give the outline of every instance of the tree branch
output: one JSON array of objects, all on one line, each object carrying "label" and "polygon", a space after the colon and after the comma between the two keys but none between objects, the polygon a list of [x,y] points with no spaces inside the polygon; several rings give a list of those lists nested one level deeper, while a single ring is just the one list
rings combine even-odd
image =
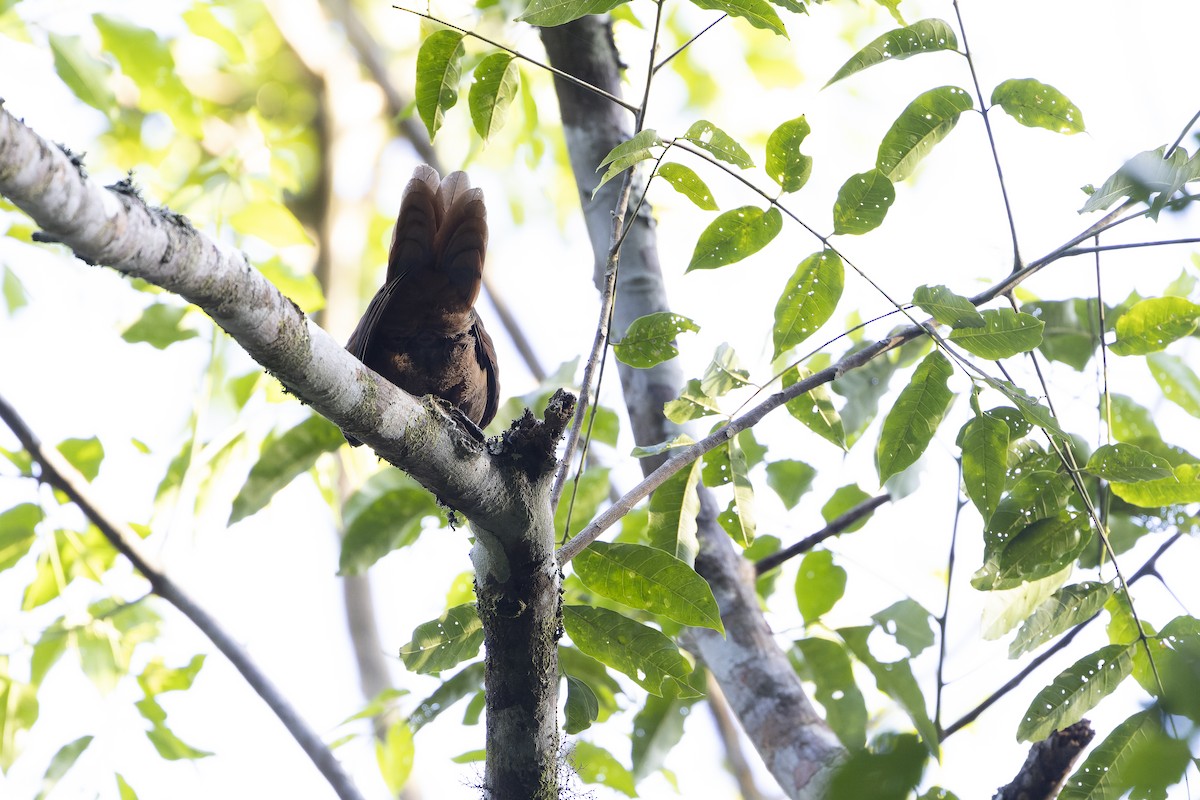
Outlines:
[{"label": "tree branch", "polygon": [[40,480],[63,492],[101,532],[117,551],[127,558],[151,585],[152,591],[172,605],[194,624],[229,660],[252,688],[271,709],[342,800],[362,800],[362,796],[333,753],[307,724],[274,684],[262,673],[232,636],[143,553],[140,537],[127,526],[109,517],[90,496],[85,481],[55,449],[45,447],[23,419],[4,397],[0,395],[0,417],[16,436],[21,445],[40,468]]},{"label": "tree branch", "polygon": [[831,521],[820,530],[806,537],[795,544],[764,557],[755,563],[756,574],[760,576],[766,572],[779,566],[790,559],[807,552],[817,545],[829,538],[838,535],[857,522],[872,513],[876,508],[892,499],[888,492],[863,502]]}]

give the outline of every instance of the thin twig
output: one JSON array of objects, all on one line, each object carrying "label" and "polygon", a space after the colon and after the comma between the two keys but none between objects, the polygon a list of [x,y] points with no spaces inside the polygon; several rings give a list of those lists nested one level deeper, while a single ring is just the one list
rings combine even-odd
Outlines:
[{"label": "thin twig", "polygon": [[1200,119],[1200,109],[1189,121],[1186,126],[1182,129],[1176,139],[1168,149],[1164,152],[1164,159],[1169,159],[1177,148],[1181,145],[1182,141],[1187,134],[1195,125]]},{"label": "thin twig", "polygon": [[838,535],[873,512],[877,508],[892,499],[888,492],[866,500],[829,522],[826,526],[789,547],[770,554],[755,562],[756,575],[761,575],[795,557],[805,553],[828,538]]},{"label": "thin twig", "polygon": [[551,66],[468,29],[462,28],[428,14],[393,4],[394,9],[426,19],[502,50],[515,57],[542,69],[582,89],[605,99],[635,114],[639,113],[639,108],[600,88]]},{"label": "thin twig", "polygon": [[980,104],[980,110],[999,182],[1011,234],[1013,249],[1013,272],[1018,271],[1022,266],[1013,211],[1004,180],[997,147],[991,125],[986,104],[977,75],[974,62],[968,44],[958,0],[954,0],[953,4],[962,41],[964,55],[967,61],[977,97]]},{"label": "thin twig", "polygon": [[653,73],[656,73],[683,52],[702,36],[718,24],[728,17],[728,14],[723,14],[692,37],[690,39],[653,67]]},{"label": "thin twig", "polygon": [[956,488],[956,506],[947,561],[946,590],[942,613],[936,619],[939,629],[939,654],[936,675],[935,711],[933,721],[936,730],[941,732],[941,714],[943,702],[943,691],[945,686],[944,671],[946,660],[948,619],[956,554],[956,546],[961,512],[967,502],[957,488],[962,484],[962,458],[957,458],[959,473]]},{"label": "thin twig", "polygon": [[85,481],[55,449],[44,447],[28,425],[4,397],[0,395],[0,416],[41,470],[40,479],[64,493],[101,532],[117,551],[126,557],[151,585],[152,591],[179,610],[226,656],[243,677],[276,715],[342,800],[362,800],[362,796],[336,757],[280,692],[251,660],[238,642],[204,609],[200,606],[142,552],[141,539],[132,529],[108,516],[91,497]]},{"label": "thin twig", "polygon": [[[557,508],[581,437],[584,419],[590,401],[592,378],[598,367],[602,376],[615,304],[617,279],[621,246],[637,218],[636,213],[626,222],[635,169],[631,167],[624,175],[613,213],[611,244],[606,262],[604,287],[601,293],[600,312],[592,347],[582,376],[578,402],[563,454],[555,474],[550,496],[551,508]],[[634,137],[643,130],[654,73],[653,64],[661,29],[663,2],[658,2],[642,101],[635,120]],[[570,513],[563,534],[564,540],[570,531]],[[582,471],[582,464],[576,476],[576,490]],[[600,387],[597,381],[596,392],[598,401]],[[644,189],[638,210],[645,198]]]},{"label": "thin twig", "polygon": [[1119,250],[1182,244],[1193,244],[1200,243],[1200,237],[1191,237],[1166,240],[1161,240],[1103,245],[1083,247],[1073,247],[1062,255],[1065,257]]}]

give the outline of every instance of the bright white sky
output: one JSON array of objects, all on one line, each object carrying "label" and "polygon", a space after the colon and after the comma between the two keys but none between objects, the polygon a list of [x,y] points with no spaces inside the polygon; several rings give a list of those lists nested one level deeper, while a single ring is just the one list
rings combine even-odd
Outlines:
[{"label": "bright white sky", "polygon": [[[1099,183],[1131,154],[1172,141],[1200,104],[1195,88],[1194,37],[1200,26],[1200,4],[1186,0],[1133,5],[1112,2],[1026,2],[963,4],[984,92],[1007,77],[1035,77],[1062,90],[1082,109],[1089,133],[1069,138],[1021,127],[998,111],[993,118],[1025,257],[1036,257],[1083,227],[1081,184]],[[0,324],[0,388],[46,441],[99,433],[110,455],[96,491],[118,516],[143,520],[157,480],[180,435],[179,387],[196,387],[208,346],[197,339],[164,352],[116,347],[120,329],[136,318],[145,300],[114,274],[0,243],[0,259],[19,274],[33,297],[33,306]],[[209,509],[193,522],[180,514],[158,553],[174,576],[230,627],[318,730],[336,739],[336,725],[360,705],[336,580],[336,547],[325,508],[302,478],[256,518],[225,531],[226,508]],[[97,740],[55,797],[116,797],[110,771],[122,771],[144,798],[328,797],[330,793],[290,739],[220,656],[212,656],[189,694],[163,698],[173,728],[185,741],[220,755],[194,764],[164,764],[151,755],[130,684],[101,699],[76,669],[59,667],[42,691],[42,718],[23,758],[0,783],[2,797],[30,797],[53,750],[78,735],[95,732]],[[840,36],[846,18],[866,8],[847,5],[788,20],[790,45],[756,34],[754,46],[790,48],[806,82],[759,93],[741,61],[741,47],[728,22],[697,43],[697,59],[717,65],[730,90],[710,117],[757,153],[772,126],[804,112],[814,130],[805,149],[817,158],[811,182],[790,207],[817,227],[828,229],[831,200],[846,176],[870,166],[880,136],[911,97],[937,84],[970,85],[963,61],[946,53],[873,69],[821,93],[819,88],[838,65],[893,22],[883,12],[849,43]],[[966,295],[1008,271],[1009,245],[980,118],[969,113],[900,194],[882,229],[839,245],[901,300],[917,285],[944,283]],[[575,357],[591,340],[590,254],[578,218],[561,233],[545,192],[499,149],[482,154],[472,175],[492,199],[517,194],[531,209],[521,229],[498,224],[504,205],[493,200],[490,266],[550,366]],[[683,276],[696,236],[709,219],[664,187],[653,196],[675,310],[694,318],[704,330],[682,342],[685,374],[699,375],[716,345],[727,340],[759,375],[769,357],[769,322],[779,288],[815,243],[789,228],[767,254],[726,269]],[[829,545],[852,578],[831,625],[854,624],[905,595],[938,612],[953,498],[952,434],[958,424],[946,423],[949,434],[930,448],[920,494],[879,512],[865,531]],[[373,571],[387,653],[395,653],[417,624],[439,614],[452,577],[469,568],[465,534],[446,532],[384,559]],[[931,777],[966,798],[987,796],[1011,777],[1025,756],[1011,735],[1031,696],[1071,659],[1044,670],[971,729],[952,737]],[[953,719],[1016,671],[999,645],[978,641],[981,600],[964,582],[978,563],[978,519],[964,514],[951,633],[947,719]],[[86,152],[95,130],[95,114],[72,103],[54,75],[48,51],[5,42],[0,48],[0,92],[8,109],[49,138]],[[757,437],[771,445],[771,457],[800,457],[823,469],[808,505],[789,515],[763,490],[762,529],[790,542],[821,526],[818,507],[835,487],[854,480],[874,492],[873,429],[844,461],[828,446],[773,420]],[[473,769],[452,766],[448,757],[482,746],[482,729],[459,727],[460,706],[420,736],[415,778],[427,798],[475,798]],[[734,797],[735,787],[718,766],[722,756],[701,713],[671,761],[684,797]],[[1104,275],[1109,303],[1135,289],[1153,295],[1191,261],[1188,248],[1109,255]],[[1092,292],[1091,261],[1058,264],[1027,286],[1045,298]],[[650,125],[666,134],[682,131],[693,119],[673,78],[661,80]],[[210,648],[190,626],[164,608],[168,625],[157,647],[174,666]],[[1091,372],[1060,389],[1073,429],[1095,436]],[[1185,540],[1161,569],[1191,612],[1198,607],[1186,566],[1197,563],[1194,543]],[[383,797],[369,748],[355,742],[338,751],[368,797]],[[1198,423],[1165,403],[1156,409],[1163,430],[1182,447],[1200,448]],[[51,618],[37,615],[0,622],[0,653],[14,650]],[[1163,590],[1146,580],[1138,589],[1159,625],[1181,611]],[[498,334],[507,395],[531,388],[514,352]],[[849,276],[845,305],[871,317],[889,306]],[[0,607],[15,609],[32,564],[0,576]],[[1121,365],[1113,368],[1114,389],[1146,398],[1147,374]],[[704,173],[723,208],[755,202],[730,180]],[[785,642],[803,635],[783,591],[771,620]],[[139,4],[136,22],[174,26],[178,3]],[[444,159],[457,164],[467,153],[461,115],[447,124]],[[1189,234],[1175,219],[1123,233],[1128,238],[1170,238]],[[1092,716],[1101,737],[1137,706],[1112,702]],[[949,3],[905,1],[906,18],[954,17]],[[53,31],[68,24],[61,4],[25,3]],[[397,13],[380,35],[412,40],[416,21]],[[435,685],[396,666],[396,679],[419,699]],[[399,150],[387,165],[401,186],[412,164]],[[627,760],[627,746],[616,729],[596,739]],[[153,444],[154,458],[139,456],[127,442],[132,431]],[[0,482],[0,508],[8,507],[25,487]],[[643,797],[673,796],[665,781],[643,782]],[[935,663],[927,652],[913,667],[929,687]],[[255,410],[263,427],[278,422],[280,405]],[[125,3],[91,3],[88,8],[129,14]],[[517,292],[532,285],[559,286],[554,296]],[[625,30],[621,41],[636,53],[639,33]],[[128,593],[135,597],[144,585],[131,578]],[[878,721],[903,730],[906,718]],[[790,586],[794,565],[779,580]],[[528,31],[517,45],[535,45]]]}]

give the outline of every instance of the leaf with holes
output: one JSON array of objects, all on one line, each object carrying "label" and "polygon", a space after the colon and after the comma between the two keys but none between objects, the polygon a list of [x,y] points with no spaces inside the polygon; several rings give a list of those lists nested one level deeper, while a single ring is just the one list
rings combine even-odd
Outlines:
[{"label": "leaf with holes", "polygon": [[1008,309],[989,309],[980,313],[985,323],[983,327],[955,328],[948,339],[974,354],[990,360],[1006,358],[1032,350],[1041,343],[1044,323],[1031,315]]},{"label": "leaf with holes", "polygon": [[1083,132],[1085,128],[1081,111],[1064,95],[1052,86],[1029,78],[1005,80],[994,88],[990,101],[993,106],[998,106],[1024,126],[1041,128],[1059,133],[1070,134]]},{"label": "leaf with holes", "polygon": [[420,674],[429,674],[441,672],[477,655],[484,638],[482,623],[473,604],[463,604],[449,609],[437,619],[418,625],[413,633],[412,640],[400,648],[400,657],[407,668]]},{"label": "leaf with holes", "polygon": [[980,513],[986,524],[996,510],[1007,481],[1007,456],[1010,428],[1004,420],[984,414],[975,417],[966,423],[962,429],[961,442],[963,480],[967,494]]},{"label": "leaf with holes", "polygon": [[918,287],[914,292],[913,303],[932,316],[938,323],[955,328],[982,328],[986,325],[984,317],[967,298],[957,295],[942,285]]},{"label": "leaf with holes", "polygon": [[691,0],[695,5],[704,9],[717,10],[733,16],[745,19],[754,27],[772,32],[787,38],[786,29],[778,15],[765,0]]},{"label": "leaf with holes", "polygon": [[555,27],[589,15],[606,14],[629,0],[531,0],[527,8],[517,19],[532,25],[542,27]]},{"label": "leaf with holes", "polygon": [[508,110],[519,89],[519,71],[512,55],[505,52],[498,52],[485,57],[474,70],[474,81],[469,89],[468,103],[473,124],[478,134],[485,141],[502,128],[507,118]]},{"label": "leaf with holes", "polygon": [[676,357],[679,353],[674,341],[679,333],[698,332],[700,327],[686,317],[668,312],[656,312],[634,320],[620,341],[613,344],[614,355],[623,363],[638,368],[648,368]]},{"label": "leaf with holes", "polygon": [[833,211],[835,234],[861,235],[875,229],[881,225],[890,207],[895,201],[895,189],[891,180],[877,168],[863,173],[852,175],[839,190]]},{"label": "leaf with holes", "polygon": [[740,367],[736,354],[727,343],[722,343],[717,349],[701,380],[701,391],[708,397],[719,397],[734,389],[749,385],[749,372]]},{"label": "leaf with holes", "polygon": [[1182,358],[1166,353],[1155,353],[1147,357],[1147,365],[1166,398],[1194,417],[1200,417],[1200,379]]},{"label": "leaf with holes", "polygon": [[1163,459],[1134,445],[1125,443],[1101,445],[1091,456],[1083,470],[1111,482],[1133,483],[1173,477],[1174,473],[1171,465]]},{"label": "leaf with holes", "polygon": [[779,210],[773,207],[765,210],[752,206],[745,206],[720,214],[700,235],[687,270],[718,268],[741,260],[759,251],[774,239],[782,229],[782,216]]},{"label": "leaf with holes", "polygon": [[805,185],[811,175],[812,158],[799,152],[801,145],[811,129],[804,116],[780,124],[768,137],[766,149],[766,172],[780,186],[782,191],[788,193],[797,191]]},{"label": "leaf with holes", "polygon": [[881,483],[915,463],[929,444],[954,396],[948,386],[948,381],[954,370],[948,359],[939,351],[935,350],[926,357],[917,368],[910,382],[901,392],[884,422],[876,452],[876,463]]},{"label": "leaf with holes", "polygon": [[742,169],[754,166],[753,162],[744,148],[730,136],[707,120],[699,120],[691,125],[688,130],[681,138],[707,151],[720,160],[730,163]]},{"label": "leaf with holes", "polygon": [[1022,625],[1009,648],[1009,658],[1016,658],[1084,622],[1099,612],[1112,594],[1112,584],[1095,582],[1084,582],[1061,588],[1038,607],[1035,611]]},{"label": "leaf with holes", "polygon": [[657,170],[657,174],[663,178],[677,191],[689,199],[701,209],[713,211],[719,209],[709,188],[699,176],[690,168],[674,162],[668,162],[660,165]]},{"label": "leaf with holes", "polygon": [[826,250],[809,256],[800,263],[784,288],[775,308],[775,322],[773,330],[774,352],[773,358],[777,358],[806,339],[830,319],[841,297],[844,286],[844,267],[841,259],[834,251]]},{"label": "leaf with holes", "polygon": [[463,34],[450,30],[439,30],[427,37],[418,50],[415,92],[415,102],[419,115],[425,124],[431,140],[443,124],[444,112],[456,105],[458,98],[458,86],[461,76],[461,59],[465,52],[462,42]]},{"label": "leaf with holes", "polygon": [[[833,404],[831,396],[826,385],[818,385],[807,392],[787,401],[786,406],[789,414],[817,434],[844,450],[848,449],[844,427],[841,417]],[[783,387],[786,389],[810,377],[813,373],[805,367],[796,367],[787,370],[782,377]]]},{"label": "leaf with holes", "polygon": [[601,162],[597,169],[608,166],[601,180],[593,192],[593,197],[610,180],[636,164],[654,157],[650,148],[663,144],[653,129],[645,129],[640,132],[630,139],[614,147]]},{"label": "leaf with holes", "polygon": [[1113,692],[1122,681],[1132,673],[1134,652],[1139,644],[1111,644],[1084,657],[1058,675],[1051,684],[1038,693],[1018,726],[1017,741],[1030,742],[1041,740],[1055,730],[1061,730],[1075,723],[1089,710],[1095,707],[1104,697]]},{"label": "leaf with holes", "polygon": [[948,23],[940,19],[930,18],[888,32],[878,37],[863,48],[844,64],[825,85],[826,87],[851,75],[876,65],[905,59],[923,53],[957,49],[958,43],[955,33]]},{"label": "leaf with holes", "polygon": [[685,625],[710,628],[723,632],[719,610],[708,583],[687,564],[658,548],[640,544],[608,543],[596,541],[571,560],[576,573],[586,586],[599,594],[633,608],[657,614]]},{"label": "leaf with holes", "polygon": [[1092,749],[1083,763],[1065,783],[1057,800],[1106,800],[1124,797],[1149,798],[1167,797],[1167,788],[1181,779],[1191,759],[1186,741],[1170,736],[1163,730],[1161,709],[1152,707],[1132,715],[1115,727],[1106,738]]},{"label": "leaf with holes", "polygon": [[1119,498],[1133,505],[1149,508],[1200,502],[1200,464],[1192,463],[1186,463],[1175,466],[1171,477],[1158,480],[1132,483],[1110,483],[1110,490]]},{"label": "leaf with holes", "polygon": [[645,690],[660,696],[694,696],[698,693],[687,684],[692,670],[674,642],[661,632],[608,609],[566,604],[563,608],[563,628],[580,651],[625,674]]},{"label": "leaf with holes", "polygon": [[815,698],[825,709],[827,722],[847,749],[861,749],[865,743],[867,713],[864,699],[853,676],[852,664],[846,650],[839,642],[816,637],[797,640],[794,646],[801,658],[793,658],[797,671],[803,678],[815,684]]},{"label": "leaf with holes", "polygon": [[963,89],[953,86],[943,86],[923,93],[910,103],[892,125],[879,146],[876,168],[891,181],[903,180],[911,175],[917,163],[927,155],[937,143],[944,139],[956,125],[961,113],[974,108],[971,96]]},{"label": "leaf with holes", "polygon": [[670,477],[652,493],[649,503],[649,515],[646,534],[647,539],[653,546],[665,551],[689,566],[693,565],[699,548],[697,537],[697,518],[700,508],[697,486],[701,476],[701,465],[699,461],[695,461]]},{"label": "leaf with holes", "polygon": [[1131,307],[1116,320],[1115,328],[1117,339],[1109,347],[1115,355],[1144,355],[1163,350],[1168,344],[1192,334],[1200,321],[1200,306],[1180,297],[1159,297],[1142,300]]}]

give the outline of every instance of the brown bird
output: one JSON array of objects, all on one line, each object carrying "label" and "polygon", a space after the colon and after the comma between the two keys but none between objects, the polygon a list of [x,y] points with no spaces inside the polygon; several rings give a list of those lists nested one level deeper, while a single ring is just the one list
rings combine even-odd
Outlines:
[{"label": "brown bird", "polygon": [[[404,191],[392,239],[385,283],[372,300],[346,345],[347,350],[392,383],[414,396],[432,394],[453,404],[474,424],[484,428],[496,415],[499,397],[495,347],[473,307],[479,293],[488,235],[483,194],[479,188],[471,188],[465,172],[454,172],[441,179],[435,170],[423,164],[416,168]],[[360,443],[347,436],[352,446]]]}]

